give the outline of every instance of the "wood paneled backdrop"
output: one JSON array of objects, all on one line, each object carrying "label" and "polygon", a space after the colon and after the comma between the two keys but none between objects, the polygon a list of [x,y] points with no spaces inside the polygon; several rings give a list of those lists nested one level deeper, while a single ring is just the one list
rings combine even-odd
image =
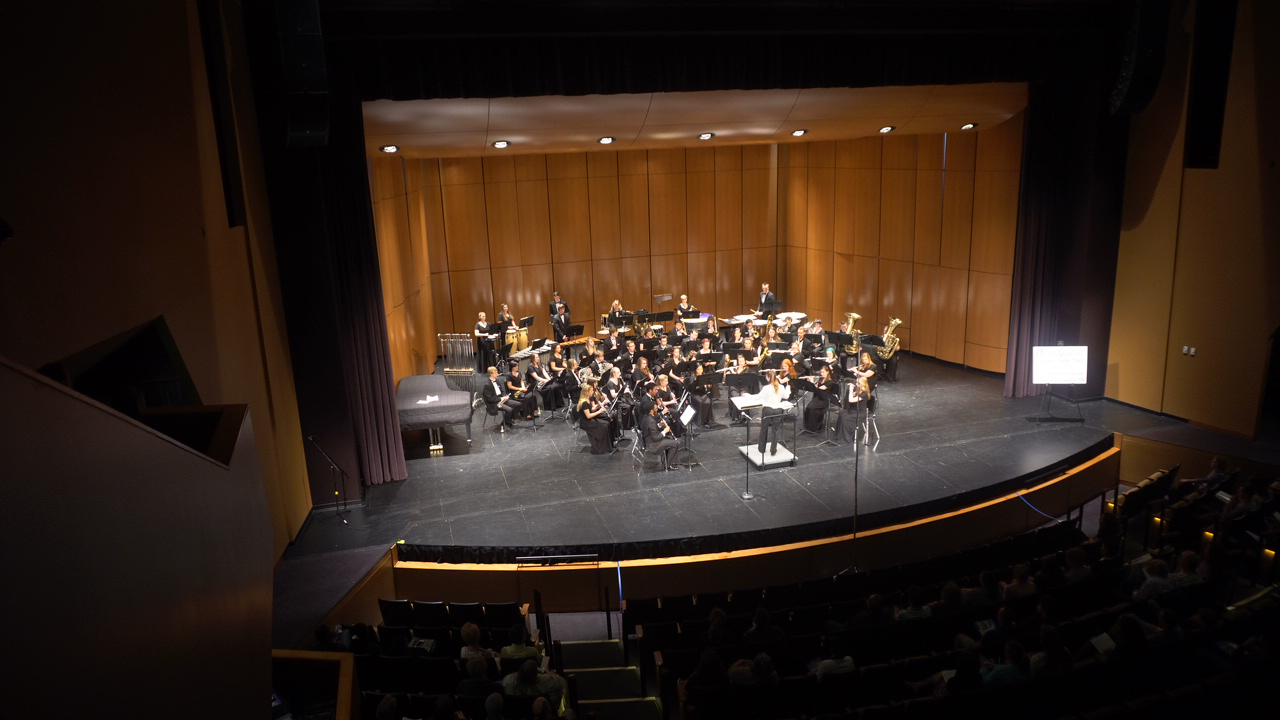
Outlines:
[{"label": "wood paneled backdrop", "polygon": [[900,317],[904,349],[981,369],[1004,372],[1020,172],[1022,115],[1000,125],[980,132],[770,145],[429,160],[373,159],[371,178],[386,310],[395,377],[429,372],[437,356],[437,332],[470,332],[481,309],[493,317],[499,303],[507,302],[515,315],[534,315],[533,337],[549,335],[546,314],[552,291],[560,290],[576,321],[594,333],[600,313],[616,298],[627,308],[658,310],[653,294],[687,294],[697,307],[725,318],[754,304],[760,281],[770,281],[787,309],[800,309],[834,327],[846,312],[859,312],[863,332],[879,332],[890,317]]}]

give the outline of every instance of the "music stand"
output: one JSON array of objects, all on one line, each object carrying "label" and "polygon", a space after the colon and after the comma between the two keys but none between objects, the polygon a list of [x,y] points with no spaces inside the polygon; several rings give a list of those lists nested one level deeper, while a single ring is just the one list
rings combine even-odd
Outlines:
[{"label": "music stand", "polygon": [[581,324],[574,325],[571,325],[567,328],[565,333],[568,338],[573,338],[583,334],[584,332],[585,326]]},{"label": "music stand", "polygon": [[[677,460],[676,464],[686,466],[691,470],[694,466],[703,466],[696,453],[692,448],[692,438],[697,435],[691,422],[696,416],[697,412],[688,401],[688,394],[677,406],[677,408],[684,407],[684,411],[678,415],[685,429],[682,439],[682,446],[677,449],[676,454]],[[679,463],[679,457],[682,452],[692,456],[692,462]]]},{"label": "music stand", "polygon": [[534,321],[534,316],[527,316],[519,319],[518,327],[525,328],[531,327]]}]

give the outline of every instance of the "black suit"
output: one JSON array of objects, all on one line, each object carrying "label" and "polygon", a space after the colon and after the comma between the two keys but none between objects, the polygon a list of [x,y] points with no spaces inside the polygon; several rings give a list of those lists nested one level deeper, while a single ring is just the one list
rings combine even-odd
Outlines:
[{"label": "black suit", "polygon": [[556,342],[563,342],[568,339],[568,330],[571,324],[570,316],[567,311],[563,314],[553,315],[552,320],[553,330]]},{"label": "black suit", "polygon": [[482,397],[491,414],[496,414],[500,412],[504,415],[504,422],[508,421],[511,413],[520,407],[520,403],[509,397],[503,398],[500,389],[502,381],[502,375],[496,380],[487,381],[482,389]]},{"label": "black suit", "polygon": [[646,414],[640,418],[640,428],[645,440],[646,452],[653,454],[661,454],[664,464],[669,467],[673,465],[674,457],[678,443],[672,438],[663,434],[654,415]]},{"label": "black suit", "polygon": [[759,303],[756,309],[762,312],[767,312],[768,308],[766,307],[766,303],[771,304],[777,301],[776,295],[771,291],[766,292],[761,292]]}]

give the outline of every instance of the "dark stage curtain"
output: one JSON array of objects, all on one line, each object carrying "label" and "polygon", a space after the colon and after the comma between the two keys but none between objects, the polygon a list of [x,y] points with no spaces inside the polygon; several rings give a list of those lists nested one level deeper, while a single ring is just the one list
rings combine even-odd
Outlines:
[{"label": "dark stage curtain", "polygon": [[1078,399],[1103,396],[1114,292],[1128,119],[1108,113],[1105,84],[1075,78],[1042,80],[1031,84],[1026,120],[1021,191],[1015,257],[1005,389],[1005,396],[1016,397],[1040,394],[1043,388],[1032,384],[1031,347],[1038,345],[1087,345],[1089,349],[1088,384],[1074,390]]},{"label": "dark stage curtain", "polygon": [[363,148],[363,126],[360,106],[355,103],[334,104],[331,114],[331,136],[335,139],[326,155],[324,170],[333,181],[325,183],[325,206],[330,209],[330,237],[335,265],[335,285],[345,386],[351,411],[362,478],[367,485],[407,479],[407,469],[399,423],[384,306],[368,182],[368,167]]}]

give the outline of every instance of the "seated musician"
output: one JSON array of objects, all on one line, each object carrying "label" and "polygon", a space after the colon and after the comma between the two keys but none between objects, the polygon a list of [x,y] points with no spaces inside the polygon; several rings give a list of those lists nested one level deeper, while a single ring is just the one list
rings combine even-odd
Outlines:
[{"label": "seated musician", "polygon": [[875,385],[877,381],[876,374],[877,367],[872,358],[870,352],[863,349],[859,356],[859,364],[852,369],[852,374],[867,381],[870,390],[874,390]]},{"label": "seated musician", "polygon": [[669,341],[673,344],[679,344],[689,335],[683,320],[676,320],[671,331],[668,334]]},{"label": "seated musician", "polygon": [[621,374],[621,369],[614,365],[609,371],[608,377],[603,388],[604,393],[610,402],[616,401],[619,395],[623,393],[625,386]]},{"label": "seated musician", "polygon": [[671,351],[670,355],[658,370],[659,374],[666,374],[671,375],[677,371],[676,368],[685,361],[680,347],[673,347]]},{"label": "seated musician", "polygon": [[506,392],[520,403],[518,416],[523,419],[531,419],[540,415],[537,396],[530,391],[530,387],[520,379],[519,362],[512,362],[505,380]]},{"label": "seated musician", "polygon": [[593,455],[609,454],[613,448],[610,424],[607,414],[607,404],[598,389],[597,381],[592,379],[582,386],[578,399],[577,408],[579,415],[579,425],[586,433],[590,441]]},{"label": "seated musician", "polygon": [[866,410],[865,404],[870,396],[870,390],[866,377],[858,376],[855,381],[842,384],[842,409],[837,419],[836,430],[836,438],[838,442],[849,444],[856,442],[858,424]]},{"label": "seated musician", "polygon": [[514,419],[513,415],[520,409],[521,403],[505,392],[496,367],[490,365],[487,369],[488,375],[488,380],[482,388],[482,397],[491,414],[501,412],[503,416],[500,432],[505,432],[506,428],[511,426]]},{"label": "seated musician", "polygon": [[541,400],[541,406],[549,411],[556,409],[562,385],[559,381],[555,379],[549,369],[543,365],[539,354],[535,353],[530,359],[530,365],[526,372],[526,384],[536,390]]},{"label": "seated musician", "polygon": [[830,368],[834,378],[839,377],[843,372],[842,364],[840,359],[834,346],[828,346],[822,356],[822,362]]},{"label": "seated musician", "polygon": [[615,364],[629,366],[634,365],[636,357],[636,344],[634,340],[627,340],[625,346],[625,350],[618,356]]},{"label": "seated musician", "polygon": [[566,399],[576,397],[580,389],[581,381],[579,374],[580,370],[577,360],[569,357],[565,362],[565,369],[561,381]]},{"label": "seated musician", "polygon": [[558,312],[552,318],[552,326],[555,339],[557,343],[564,343],[569,337],[568,333],[571,321],[565,305],[562,303],[557,306]]},{"label": "seated musician", "polygon": [[486,318],[486,312],[478,312],[478,321],[474,328],[474,335],[477,339],[480,367],[489,367],[495,363],[494,355],[495,351],[493,340],[497,337],[491,330]]},{"label": "seated musician", "polygon": [[684,317],[689,313],[696,312],[696,308],[688,302],[688,297],[683,293],[680,297],[680,303],[676,306],[676,312],[678,317]]},{"label": "seated musician", "polygon": [[592,361],[596,353],[596,350],[598,346],[595,337],[588,336],[584,345],[584,349],[579,358],[579,362],[584,365]]},{"label": "seated musician", "polygon": [[664,355],[673,347],[669,343],[668,336],[664,334],[658,337],[659,342],[654,348]]},{"label": "seated musician", "polygon": [[792,333],[795,329],[794,319],[789,316],[784,319],[783,325],[779,328],[779,333]]},{"label": "seated musician", "polygon": [[764,385],[759,394],[761,401],[761,430],[757,448],[760,454],[764,455],[768,437],[772,434],[772,442],[769,454],[773,455],[777,453],[778,437],[787,405],[783,403],[790,397],[790,387],[780,382],[781,371],[771,371],[769,382]]},{"label": "seated musician", "polygon": [[676,414],[680,401],[680,396],[672,385],[672,377],[666,374],[662,374],[657,377],[655,397],[665,410],[670,427],[676,437],[681,437],[687,429]]},{"label": "seated musician", "polygon": [[620,336],[618,327],[614,326],[609,328],[609,334],[604,341],[603,346],[606,351],[611,351],[622,347],[623,340]]},{"label": "seated musician", "polygon": [[831,366],[825,364],[819,367],[818,378],[814,384],[821,392],[815,393],[806,406],[804,414],[805,431],[816,433],[823,433],[823,423],[826,412],[829,406],[829,399],[825,393],[835,393],[840,388],[834,379]]},{"label": "seated musician", "polygon": [[[731,419],[734,423],[741,424],[746,423],[748,419],[747,415],[739,410],[732,402],[732,398],[740,396],[745,393],[740,387],[731,385],[730,384],[728,394],[730,399],[729,406],[729,414]],[[725,370],[725,375],[740,375],[749,372],[745,354],[738,354],[735,359],[733,365]]]},{"label": "seated musician", "polygon": [[636,393],[646,391],[652,385],[656,383],[656,379],[651,371],[647,357],[641,356],[637,359],[636,371],[632,374],[631,383]]},{"label": "seated musician", "polygon": [[821,346],[826,344],[826,334],[823,328],[821,319],[815,319],[812,323],[807,335],[815,345]]},{"label": "seated musician", "polygon": [[765,329],[764,336],[762,342],[762,346],[766,346],[767,343],[780,342],[779,332],[777,326],[774,324],[770,324]]},{"label": "seated musician", "polygon": [[698,350],[698,354],[709,354],[715,352],[712,346],[712,342],[710,337],[701,337],[701,344]]},{"label": "seated musician", "polygon": [[659,404],[651,401],[647,406],[647,412],[642,415],[640,421],[640,429],[645,441],[646,451],[653,454],[660,454],[666,469],[672,470],[680,469],[674,463],[678,444],[675,439],[671,437],[670,429],[657,418]]},{"label": "seated musician", "polygon": [[798,377],[794,362],[789,358],[784,358],[781,362],[781,373],[779,373],[779,381],[783,384],[789,384],[791,380]]},{"label": "seated musician", "polygon": [[567,393],[568,383],[568,361],[561,345],[557,344],[553,349],[548,363],[551,379],[559,384],[561,396],[563,403],[558,403],[568,407],[572,395]]},{"label": "seated musician", "polygon": [[[752,351],[756,350],[755,343],[755,339],[751,337],[745,337],[743,344],[743,349]],[[749,366],[749,369],[756,369],[760,364],[761,360],[759,355],[757,352],[754,358],[746,360],[746,364]]]},{"label": "seated musician", "polygon": [[734,343],[743,343],[745,338],[744,332],[742,326],[734,326],[729,332],[727,342]]},{"label": "seated musician", "polygon": [[695,365],[692,372],[686,373],[685,378],[686,386],[690,388],[691,402],[696,411],[695,422],[705,428],[710,428],[715,422],[712,405],[710,387],[706,385],[699,385],[695,382],[704,375],[704,369],[702,365]]},{"label": "seated musician", "polygon": [[597,349],[587,366],[591,369],[592,374],[599,378],[605,376],[605,369],[606,361],[603,349]]},{"label": "seated musician", "polygon": [[802,326],[795,331],[794,337],[794,341],[800,343],[801,348],[803,353],[808,354],[812,352],[812,341],[808,336],[808,332],[807,328]]}]

